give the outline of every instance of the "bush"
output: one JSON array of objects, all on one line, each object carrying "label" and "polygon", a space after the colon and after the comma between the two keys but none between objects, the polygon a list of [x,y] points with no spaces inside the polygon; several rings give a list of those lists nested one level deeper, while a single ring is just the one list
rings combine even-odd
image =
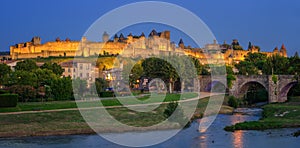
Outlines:
[{"label": "bush", "polygon": [[29,102],[36,101],[36,89],[34,87],[27,85],[14,85],[10,87],[9,88],[10,92],[14,94],[18,94],[19,96],[19,101],[22,102]]},{"label": "bush", "polygon": [[16,94],[1,94],[0,97],[0,107],[16,107],[17,105],[18,99],[18,95]]},{"label": "bush", "polygon": [[167,106],[165,110],[164,111],[164,117],[168,119],[171,122],[175,122],[179,124],[181,126],[185,128],[189,127],[191,123],[189,119],[184,115],[184,112],[181,106],[176,102],[170,102]]},{"label": "bush", "polygon": [[230,96],[228,101],[228,105],[234,108],[237,108],[238,106],[238,101],[234,96]]},{"label": "bush", "polygon": [[115,96],[114,92],[110,91],[106,91],[108,92],[100,92],[99,95],[101,97],[115,97]]},{"label": "bush", "polygon": [[0,94],[6,94],[10,92],[6,90],[0,90]]}]

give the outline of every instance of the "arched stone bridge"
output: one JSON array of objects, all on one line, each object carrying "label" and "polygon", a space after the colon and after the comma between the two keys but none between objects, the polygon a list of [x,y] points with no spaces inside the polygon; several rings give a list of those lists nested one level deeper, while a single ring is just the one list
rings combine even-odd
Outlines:
[{"label": "arched stone bridge", "polygon": [[211,76],[199,76],[200,86],[200,91],[203,92],[213,91],[213,86],[221,83],[226,88],[230,95],[232,95],[236,97],[243,97],[247,91],[250,86],[254,83],[257,83],[263,86],[268,92],[269,97],[269,102],[283,102],[287,101],[287,95],[289,91],[292,87],[298,83],[298,79],[296,76],[292,75],[274,75],[276,76],[268,75],[257,75],[247,76],[241,75],[237,75],[235,76],[236,80],[232,82],[232,84],[231,88],[228,88],[227,85],[226,76],[213,76],[213,80]]}]

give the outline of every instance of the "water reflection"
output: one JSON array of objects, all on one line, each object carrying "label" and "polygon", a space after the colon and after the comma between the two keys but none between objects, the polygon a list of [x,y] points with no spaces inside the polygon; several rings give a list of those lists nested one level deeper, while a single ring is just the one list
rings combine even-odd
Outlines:
[{"label": "water reflection", "polygon": [[232,136],[233,140],[233,146],[236,148],[243,148],[243,143],[244,135],[243,131],[237,131],[233,133],[233,138]]},{"label": "water reflection", "polygon": [[[244,138],[244,134],[243,131],[236,131],[232,133],[232,142],[234,147],[237,148],[243,148],[244,146],[243,147],[244,143],[243,145],[244,141],[243,142]],[[235,125],[234,124],[242,122],[247,121],[247,119],[250,117],[246,115],[236,114],[229,119],[231,119],[230,122],[231,120],[231,125]]]},{"label": "water reflection", "polygon": [[207,148],[207,143],[206,145],[207,140],[207,136],[206,135],[203,135],[199,136],[199,139],[200,143],[199,143],[201,148]]}]

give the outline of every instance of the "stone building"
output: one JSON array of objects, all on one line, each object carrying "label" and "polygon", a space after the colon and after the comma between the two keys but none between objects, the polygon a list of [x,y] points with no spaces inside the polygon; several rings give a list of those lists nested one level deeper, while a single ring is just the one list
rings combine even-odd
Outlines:
[{"label": "stone building", "polygon": [[86,80],[87,82],[88,87],[92,86],[90,85],[94,83],[95,83],[95,79],[98,78],[99,78],[99,69],[92,64],[93,63],[82,61],[67,61],[69,62],[64,62],[59,65],[64,69],[64,71],[62,75],[66,77],[70,76],[72,79],[76,79],[78,78],[82,80]]}]

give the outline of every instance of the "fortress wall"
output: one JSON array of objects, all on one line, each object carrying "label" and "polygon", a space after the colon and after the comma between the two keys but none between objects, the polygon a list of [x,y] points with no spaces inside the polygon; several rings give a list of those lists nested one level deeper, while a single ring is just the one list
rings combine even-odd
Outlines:
[{"label": "fortress wall", "polygon": [[[230,63],[234,60],[243,61],[247,55],[250,51],[242,50],[228,50],[223,54],[209,54],[207,58],[204,53],[202,53],[200,48],[185,49],[177,48],[172,44],[171,44],[169,39],[170,33],[167,31],[161,34],[161,37],[155,36],[147,38],[143,36],[138,38],[131,37],[133,43],[131,44],[126,43],[126,40],[123,42],[116,41],[116,42],[109,41],[104,43],[105,42],[90,42],[86,40],[78,41],[63,41],[47,42],[41,45],[33,42],[21,43],[10,47],[10,54],[13,59],[20,58],[30,58],[55,56],[73,56],[78,55],[91,56],[101,54],[105,52],[111,54],[122,54],[125,48],[135,48],[134,52],[130,50],[126,49],[126,54],[135,55],[144,55],[157,54],[161,51],[167,52],[171,51],[179,54],[183,54],[193,56],[206,62],[201,63],[207,63],[207,60],[218,60],[225,59],[226,63]],[[267,55],[268,57],[277,54],[274,52],[260,52]],[[284,56],[283,53],[279,53],[279,54]]]},{"label": "fortress wall", "polygon": [[42,45],[35,46],[34,52],[35,50],[35,52],[50,51],[74,51],[78,50],[79,44],[78,40],[77,42],[73,41],[75,42],[48,42]]},{"label": "fortress wall", "polygon": [[75,53],[75,51],[47,51],[47,54],[49,55],[43,57],[56,56],[75,56],[76,51]]},{"label": "fortress wall", "polygon": [[39,57],[43,57],[43,54],[41,53],[26,53],[22,54],[18,54],[14,56],[19,59],[36,58]]},{"label": "fortress wall", "polygon": [[105,43],[87,43],[84,48],[87,50],[88,50],[88,54],[90,55],[103,54],[104,52],[104,51],[109,53],[110,54],[118,54],[125,48],[127,44],[125,43],[121,43],[117,42],[117,43],[112,42],[109,42]]}]

